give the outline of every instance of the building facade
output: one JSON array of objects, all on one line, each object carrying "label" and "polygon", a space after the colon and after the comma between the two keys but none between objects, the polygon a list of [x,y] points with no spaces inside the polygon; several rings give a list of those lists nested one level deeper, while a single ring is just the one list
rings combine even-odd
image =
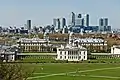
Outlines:
[{"label": "building facade", "polygon": [[91,52],[107,52],[107,41],[103,40],[104,39],[94,38],[80,38],[74,37],[74,34],[70,33],[69,36],[69,43],[76,46],[80,45],[86,48]]},{"label": "building facade", "polygon": [[108,18],[100,18],[99,21],[99,31],[102,32],[110,32],[111,30],[111,26],[109,26]]},{"label": "building facade", "polygon": [[89,14],[85,14],[84,17],[84,26],[88,27],[89,25]]},{"label": "building facade", "polygon": [[120,45],[115,45],[111,47],[111,54],[119,54],[120,56]]},{"label": "building facade", "polygon": [[70,24],[71,26],[75,26],[75,13],[73,11],[70,15]]},{"label": "building facade", "polygon": [[66,19],[64,18],[62,18],[62,28],[65,28],[66,24]]},{"label": "building facade", "polygon": [[27,29],[30,30],[31,30],[31,20],[27,20]]},{"label": "building facade", "polygon": [[61,60],[74,61],[78,61],[87,60],[87,49],[80,46],[78,47],[74,47],[70,45],[66,45],[68,46],[62,46],[59,48],[57,48],[57,56],[56,60]]},{"label": "building facade", "polygon": [[18,40],[18,42],[17,42],[19,47],[20,47],[22,52],[24,53],[25,52],[32,52],[30,53],[35,52],[37,53],[38,52],[53,52],[53,48],[51,44],[48,43],[51,42],[46,39],[32,38],[33,39],[24,38],[20,38],[22,39]]}]

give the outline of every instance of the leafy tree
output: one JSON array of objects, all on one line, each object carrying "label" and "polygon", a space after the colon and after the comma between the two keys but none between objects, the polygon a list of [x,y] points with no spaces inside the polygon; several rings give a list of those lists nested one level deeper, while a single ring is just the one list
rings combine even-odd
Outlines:
[{"label": "leafy tree", "polygon": [[34,70],[33,69],[31,70],[26,69],[28,70],[26,70],[23,65],[19,64],[12,64],[8,63],[10,64],[1,62],[0,65],[0,80],[27,80],[28,77],[31,76]]}]

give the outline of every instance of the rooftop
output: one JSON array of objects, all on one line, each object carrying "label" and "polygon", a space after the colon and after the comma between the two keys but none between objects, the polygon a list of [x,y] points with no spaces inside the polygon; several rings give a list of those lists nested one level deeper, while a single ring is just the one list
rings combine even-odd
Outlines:
[{"label": "rooftop", "polygon": [[38,43],[36,42],[42,43],[49,42],[47,40],[38,38],[34,38],[30,39],[26,38],[22,38],[17,41],[20,42],[31,43],[29,42]]},{"label": "rooftop", "polygon": [[94,38],[96,39],[92,38],[77,38],[73,41],[75,42],[79,42],[90,43],[99,43],[106,42],[102,39],[100,39]]},{"label": "rooftop", "polygon": [[69,44],[65,45],[67,46],[62,46],[58,49],[63,50],[73,50],[71,51],[75,50],[73,51],[83,50],[87,50],[87,49],[81,46],[76,47],[78,46],[73,46]]}]

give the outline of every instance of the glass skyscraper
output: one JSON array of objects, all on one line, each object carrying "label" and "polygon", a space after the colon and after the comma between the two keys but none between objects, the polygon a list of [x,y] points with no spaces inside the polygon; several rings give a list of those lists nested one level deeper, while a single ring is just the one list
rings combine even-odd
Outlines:
[{"label": "glass skyscraper", "polygon": [[27,20],[27,29],[30,30],[31,30],[31,20]]},{"label": "glass skyscraper", "polygon": [[66,19],[64,18],[62,18],[62,27],[63,29],[66,25]]},{"label": "glass skyscraper", "polygon": [[75,13],[73,11],[70,16],[70,24],[71,26],[75,26]]}]

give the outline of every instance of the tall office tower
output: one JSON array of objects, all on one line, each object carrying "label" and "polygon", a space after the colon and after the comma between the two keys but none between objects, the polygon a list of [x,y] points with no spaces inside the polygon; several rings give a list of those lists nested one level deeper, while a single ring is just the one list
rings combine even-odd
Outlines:
[{"label": "tall office tower", "polygon": [[89,26],[89,14],[85,14],[84,17],[84,26],[87,26],[85,27]]},{"label": "tall office tower", "polygon": [[82,18],[82,14],[78,14],[77,18],[78,16],[78,18]]},{"label": "tall office tower", "polygon": [[53,19],[53,26],[56,27],[57,21],[57,19]]},{"label": "tall office tower", "polygon": [[70,16],[70,25],[75,26],[75,13],[73,11]]},{"label": "tall office tower", "polygon": [[84,26],[84,18],[82,18],[82,26]]},{"label": "tall office tower", "polygon": [[27,20],[27,29],[30,30],[31,30],[31,20]]},{"label": "tall office tower", "polygon": [[82,18],[76,18],[75,23],[77,26],[84,26],[84,19]]},{"label": "tall office tower", "polygon": [[62,18],[62,27],[63,29],[66,25],[66,19],[64,18]]},{"label": "tall office tower", "polygon": [[99,21],[99,26],[104,26],[104,22],[103,18],[100,18]]},{"label": "tall office tower", "polygon": [[108,26],[108,18],[104,18],[103,20],[103,24],[104,26]]},{"label": "tall office tower", "polygon": [[59,29],[60,29],[60,19],[58,18],[56,22],[58,22],[56,24],[56,28]]},{"label": "tall office tower", "polygon": [[89,20],[89,14],[87,14],[86,17],[86,25],[89,26],[89,22],[90,18]]},{"label": "tall office tower", "polygon": [[104,22],[103,18],[100,18],[99,21],[99,31],[104,31]]}]

